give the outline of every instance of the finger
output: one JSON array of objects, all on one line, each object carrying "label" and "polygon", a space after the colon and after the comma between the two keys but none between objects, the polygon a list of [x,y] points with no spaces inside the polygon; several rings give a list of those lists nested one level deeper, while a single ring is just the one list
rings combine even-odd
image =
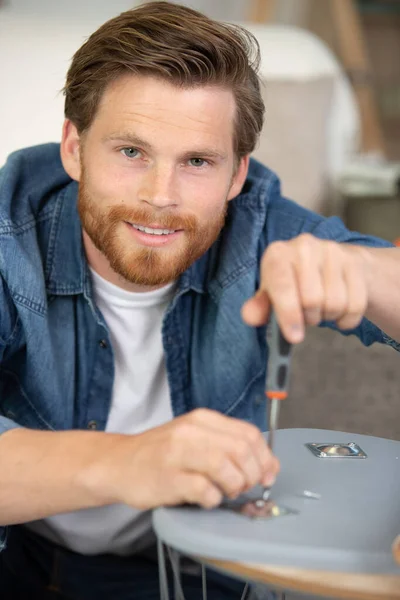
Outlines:
[{"label": "finger", "polygon": [[365,280],[362,274],[354,262],[350,262],[346,267],[344,274],[344,278],[347,289],[347,307],[344,315],[338,319],[337,324],[341,329],[352,329],[358,326],[366,312],[368,304],[368,295]]},{"label": "finger", "polygon": [[304,316],[305,323],[309,325],[315,325],[319,324],[322,318],[322,310],[324,298],[324,289],[322,277],[322,269],[321,246],[317,246],[314,240],[310,240],[308,236],[302,236],[298,240],[295,265],[299,289],[300,301]]},{"label": "finger", "polygon": [[[172,478],[169,486],[170,494],[166,499],[165,504],[170,505],[175,505],[181,503],[185,503],[198,504],[204,508],[209,509],[216,507],[222,502],[223,494],[219,488],[215,485],[206,477],[198,473],[176,472]],[[176,490],[180,490],[177,497]]]},{"label": "finger", "polygon": [[[255,426],[247,423],[208,411],[194,411],[191,418],[192,427],[190,432],[185,432],[181,425],[179,429],[179,440],[180,455],[174,464],[188,470],[195,471],[207,476],[225,491],[227,495],[233,497],[261,482],[268,474],[271,480],[275,474],[276,465],[261,433]],[[207,416],[207,421],[201,421]]]},{"label": "finger", "polygon": [[201,472],[201,466],[205,467],[203,472],[228,498],[235,498],[248,489],[256,485],[259,479],[259,475],[258,470],[254,461],[249,467],[237,464],[232,459],[228,452],[223,450],[219,452],[213,449],[206,459],[206,465],[197,464],[195,469]]},{"label": "finger", "polygon": [[334,243],[327,242],[325,246],[324,261],[322,270],[322,274],[324,290],[324,296],[322,316],[325,321],[335,321],[341,318],[345,315],[348,305],[348,287],[344,275],[346,264],[344,260],[345,255],[338,245]]},{"label": "finger", "polygon": [[229,434],[234,438],[245,438],[255,447],[263,448],[266,444],[265,438],[259,428],[253,424],[244,421],[240,419],[225,415],[215,410],[209,409],[197,409],[189,413],[192,420],[197,424],[216,429]]},{"label": "finger", "polygon": [[271,461],[269,464],[269,470],[265,474],[261,482],[261,484],[267,487],[271,487],[275,482],[280,470],[280,464],[278,459],[273,455]]},{"label": "finger", "polygon": [[271,244],[265,253],[261,265],[261,283],[260,288],[266,291],[273,307],[279,324],[283,334],[289,343],[297,343],[303,339],[304,335],[304,321],[298,286],[298,282],[293,264],[294,258],[293,247],[289,247],[285,242],[276,242]]},{"label": "finger", "polygon": [[268,320],[270,309],[270,304],[267,293],[263,290],[259,289],[256,294],[243,305],[241,312],[242,318],[248,325],[256,327],[265,324]]},{"label": "finger", "polygon": [[244,489],[248,489],[249,485],[254,485],[261,479],[260,468],[254,457],[250,457],[247,463],[240,464],[235,460],[234,451],[236,440],[221,430],[214,429],[195,422],[194,420],[183,417],[175,421],[174,426],[170,429],[168,447],[164,453],[164,459],[165,467],[170,471],[189,472],[201,475],[223,491],[227,496],[234,497],[240,494]]},{"label": "finger", "polygon": [[216,411],[200,409],[191,413],[196,422],[210,428],[215,429],[218,433],[222,432],[230,436],[234,443],[238,440],[246,440],[253,452],[255,459],[257,460],[261,470],[261,476],[272,480],[276,475],[279,469],[278,463],[274,459],[272,454],[261,431],[253,424],[221,414]]},{"label": "finger", "polygon": [[227,436],[222,436],[221,441],[223,445],[223,450],[242,475],[242,482],[241,489],[236,488],[232,492],[233,494],[242,492],[252,488],[257,484],[272,485],[275,481],[279,466],[277,459],[273,456],[267,444],[263,441],[261,448],[254,448],[250,442],[244,438]]},{"label": "finger", "polygon": [[[256,452],[247,439],[243,438],[239,438],[235,440],[230,448],[228,446],[228,440],[226,449],[233,462],[243,473],[245,482],[241,492],[250,489],[261,482],[264,474],[264,469],[262,464],[263,458],[263,453]],[[231,439],[230,437],[229,442],[231,444]]]},{"label": "finger", "polygon": [[186,445],[186,449],[182,456],[181,466],[183,470],[199,473],[207,477],[229,497],[235,497],[244,491],[249,489],[261,481],[262,475],[262,469],[249,444],[243,440],[236,440],[231,436],[219,431],[215,431],[211,429],[203,430],[199,428],[190,445]]}]

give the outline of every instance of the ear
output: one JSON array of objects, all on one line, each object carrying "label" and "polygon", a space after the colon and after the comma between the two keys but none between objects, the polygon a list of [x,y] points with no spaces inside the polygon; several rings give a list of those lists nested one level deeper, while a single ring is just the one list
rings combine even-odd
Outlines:
[{"label": "ear", "polygon": [[60,151],[61,153],[61,159],[64,169],[71,178],[77,181],[80,181],[81,171],[80,155],[81,147],[81,140],[76,127],[68,118],[64,122],[62,130],[62,138]]},{"label": "ear", "polygon": [[232,181],[227,200],[231,200],[239,194],[243,186],[247,176],[249,165],[250,156],[248,155],[241,158],[234,175]]}]

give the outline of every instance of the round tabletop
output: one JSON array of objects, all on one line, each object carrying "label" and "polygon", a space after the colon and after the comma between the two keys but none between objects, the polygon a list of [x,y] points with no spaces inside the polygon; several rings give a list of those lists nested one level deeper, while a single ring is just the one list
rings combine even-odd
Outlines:
[{"label": "round tabletop", "polygon": [[220,508],[208,511],[197,507],[160,508],[153,512],[153,524],[159,539],[182,553],[246,580],[258,580],[272,587],[339,598],[361,598],[365,600],[392,599],[400,600],[400,540],[394,541],[400,527],[400,442],[356,434],[312,429],[278,430],[276,437],[276,453],[281,462],[281,472],[270,497],[283,509],[277,518],[255,519],[234,510]]}]

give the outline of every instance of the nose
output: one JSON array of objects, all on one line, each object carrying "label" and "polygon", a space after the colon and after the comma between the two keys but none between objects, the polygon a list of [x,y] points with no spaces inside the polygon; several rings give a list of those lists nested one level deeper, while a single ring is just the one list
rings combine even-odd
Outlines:
[{"label": "nose", "polygon": [[141,186],[139,190],[139,200],[159,209],[175,207],[179,204],[177,184],[176,179],[176,175],[172,166],[168,166],[152,165],[146,172],[141,182]]}]

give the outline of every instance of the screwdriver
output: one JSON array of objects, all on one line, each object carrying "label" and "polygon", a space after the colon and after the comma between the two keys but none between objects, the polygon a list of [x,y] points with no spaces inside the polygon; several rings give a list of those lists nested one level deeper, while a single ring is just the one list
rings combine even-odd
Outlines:
[{"label": "screwdriver", "polygon": [[[269,351],[269,356],[267,370],[265,394],[269,403],[269,423],[267,443],[273,453],[275,433],[278,427],[278,421],[281,401],[287,398],[288,394],[291,352],[292,346],[284,337],[281,331],[274,311],[272,310],[268,325],[266,338]],[[265,486],[262,497],[262,501],[267,501],[270,496],[271,488]]]}]

